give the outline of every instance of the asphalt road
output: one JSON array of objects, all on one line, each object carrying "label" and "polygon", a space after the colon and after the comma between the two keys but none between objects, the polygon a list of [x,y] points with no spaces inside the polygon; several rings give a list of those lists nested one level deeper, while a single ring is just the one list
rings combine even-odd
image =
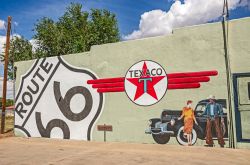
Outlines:
[{"label": "asphalt road", "polygon": [[170,145],[146,144],[140,144],[112,142],[105,143],[103,142],[89,142],[70,140],[60,140],[40,138],[7,137],[0,139],[0,165],[11,164],[9,165],[18,164],[29,164],[33,165],[46,164],[52,165],[56,164],[89,165],[126,165],[144,164],[161,165],[207,165],[205,164],[214,165],[248,165],[250,161],[250,150],[222,148],[212,148],[191,146],[191,147],[184,146]]}]

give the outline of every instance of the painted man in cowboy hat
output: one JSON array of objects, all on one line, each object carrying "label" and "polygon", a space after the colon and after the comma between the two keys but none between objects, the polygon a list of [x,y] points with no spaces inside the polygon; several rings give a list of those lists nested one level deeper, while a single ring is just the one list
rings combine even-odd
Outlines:
[{"label": "painted man in cowboy hat", "polygon": [[214,143],[213,142],[211,129],[212,125],[215,127],[216,133],[218,140],[218,142],[222,148],[225,144],[222,133],[219,121],[219,117],[221,118],[221,122],[224,123],[224,119],[222,115],[223,115],[223,110],[221,105],[215,102],[215,96],[211,95],[210,95],[208,99],[209,99],[209,103],[206,106],[205,110],[202,115],[206,115],[207,119],[206,132],[206,142],[208,145],[209,146],[213,146]]}]

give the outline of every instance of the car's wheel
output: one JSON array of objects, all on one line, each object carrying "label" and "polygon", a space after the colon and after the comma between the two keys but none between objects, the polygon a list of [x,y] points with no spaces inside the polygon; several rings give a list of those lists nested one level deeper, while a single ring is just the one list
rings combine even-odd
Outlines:
[{"label": "car's wheel", "polygon": [[[184,130],[184,126],[180,126],[182,127],[179,127],[176,138],[178,143],[181,145],[188,145],[188,141],[186,135],[184,135],[184,131],[182,130]],[[196,143],[197,139],[197,133],[195,129],[193,129],[192,132],[192,145],[194,145]]]},{"label": "car's wheel", "polygon": [[154,141],[159,144],[164,144],[168,143],[170,139],[170,135],[166,134],[152,134]]}]

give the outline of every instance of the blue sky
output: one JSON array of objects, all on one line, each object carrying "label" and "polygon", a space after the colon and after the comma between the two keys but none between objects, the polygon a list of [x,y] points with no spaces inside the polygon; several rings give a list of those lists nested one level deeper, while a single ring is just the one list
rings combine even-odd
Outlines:
[{"label": "blue sky", "polygon": [[[0,20],[6,20],[8,15],[12,16],[14,21],[18,23],[18,26],[15,26],[15,32],[22,35],[26,38],[31,39],[34,33],[32,30],[37,20],[43,17],[49,17],[55,20],[59,17],[64,13],[66,7],[72,2],[78,2],[83,4],[83,10],[88,10],[92,8],[108,9],[117,15],[117,17],[121,34],[127,34],[131,32],[138,27],[140,17],[145,11],[149,11],[155,9],[159,9],[166,10],[170,7],[171,3],[168,2],[168,0],[110,0],[35,0],[37,1],[31,0],[0,0]],[[0,35],[4,35],[4,31],[0,31]]]},{"label": "blue sky", "polygon": [[[138,28],[140,20],[141,15],[146,12],[153,10],[158,9],[165,11],[169,10],[174,1],[168,0],[0,0],[0,20],[6,20],[7,16],[10,15],[13,17],[13,21],[17,22],[19,24],[14,27],[13,31],[23,36],[28,39],[31,39],[34,33],[32,30],[37,20],[45,16],[52,18],[55,20],[64,13],[66,7],[72,2],[78,2],[83,4],[83,10],[88,10],[91,8],[98,8],[107,9],[111,11],[117,15],[118,22],[121,35],[127,35],[131,33]],[[230,14],[230,19],[232,19],[250,16],[250,10],[246,7],[240,7],[235,10],[232,10]],[[5,35],[5,31],[0,29],[0,35]]]}]

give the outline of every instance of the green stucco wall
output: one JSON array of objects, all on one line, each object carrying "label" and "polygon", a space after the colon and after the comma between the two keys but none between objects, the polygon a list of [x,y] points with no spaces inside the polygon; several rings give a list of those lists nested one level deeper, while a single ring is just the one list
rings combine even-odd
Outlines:
[{"label": "green stucco wall", "polygon": [[[126,92],[116,93],[106,93],[103,110],[99,118],[94,127],[92,137],[94,141],[103,141],[103,132],[97,132],[96,125],[102,124],[108,124],[113,126],[113,132],[107,132],[107,141],[137,142],[142,143],[154,143],[152,136],[144,133],[147,127],[148,119],[152,118],[159,117],[163,109],[182,109],[188,99],[194,100],[194,107],[199,100],[206,99],[211,93],[217,97],[227,99],[226,73],[224,52],[223,33],[221,23],[211,23],[209,24],[175,29],[171,35],[150,38],[102,45],[92,47],[90,52],[61,56],[70,64],[77,67],[87,68],[93,71],[100,78],[119,77],[123,77],[131,66],[135,63],[141,60],[152,60],[161,64],[165,69],[167,73],[182,72],[192,72],[208,70],[217,70],[219,75],[211,78],[209,83],[202,83],[200,89],[169,90],[161,101],[153,106],[145,107],[139,106],[131,102],[127,97]],[[232,73],[246,72],[250,72],[250,18],[229,21],[229,52],[231,63]],[[17,70],[17,75],[16,88],[18,89],[20,82],[20,75],[24,75],[34,61],[16,62]],[[170,143],[177,143],[173,137]],[[205,144],[200,139],[197,144]]]},{"label": "green stucco wall", "polygon": [[[249,38],[250,34],[250,23],[249,18],[243,18],[245,19],[234,20],[230,22],[229,21],[228,32],[228,41],[230,62],[230,66],[232,73],[232,75],[237,75],[247,73],[248,76],[249,76],[250,72],[250,42]],[[246,83],[250,81],[249,77],[242,77],[237,80],[235,82],[232,95],[233,95],[233,101],[238,100],[240,104],[232,104],[233,110],[234,110],[242,116],[238,118],[234,116],[235,125],[234,126],[241,125],[242,132],[242,136],[245,137],[250,137],[250,119],[249,121],[250,115],[250,105],[249,107],[250,101],[248,97],[247,99],[248,101],[247,105],[240,105],[241,100],[246,99],[246,98],[241,98],[240,100],[240,93],[245,92],[243,93],[248,94],[246,87]],[[250,143],[248,142],[238,142],[237,145],[238,148],[250,148]],[[235,129],[235,135],[239,134],[241,133],[237,132],[237,128],[235,126],[234,131]],[[245,79],[243,84],[238,87],[239,86],[235,84],[240,84],[242,83],[242,79]],[[240,109],[245,109],[242,111],[238,109]],[[239,118],[241,118],[241,121],[239,121]],[[238,95],[239,97],[236,96]]]}]

